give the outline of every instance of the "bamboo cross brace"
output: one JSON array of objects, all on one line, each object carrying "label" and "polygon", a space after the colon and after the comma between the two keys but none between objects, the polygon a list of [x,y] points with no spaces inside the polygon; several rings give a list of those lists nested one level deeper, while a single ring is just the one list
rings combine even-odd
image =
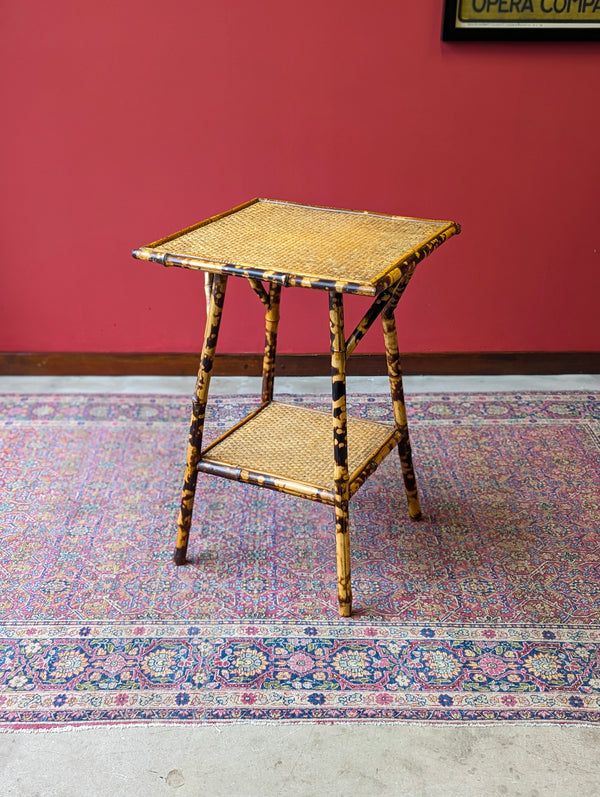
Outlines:
[{"label": "bamboo cross brace", "polygon": [[270,300],[269,295],[265,289],[261,281],[248,276],[248,281],[255,292],[259,297],[262,303],[269,309],[270,307]]},{"label": "bamboo cross brace", "polygon": [[409,282],[412,272],[411,272],[388,289],[380,293],[347,340],[346,345],[346,357],[349,357],[380,314],[385,313],[393,312]]}]

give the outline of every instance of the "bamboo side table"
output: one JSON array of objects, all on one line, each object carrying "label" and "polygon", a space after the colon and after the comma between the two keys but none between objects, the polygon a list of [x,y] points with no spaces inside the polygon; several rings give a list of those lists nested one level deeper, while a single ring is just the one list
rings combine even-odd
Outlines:
[{"label": "bamboo side table", "polygon": [[[210,275],[210,295],[203,348],[192,408],[186,467],[174,560],[177,565],[185,564],[198,472],[202,472],[299,496],[333,506],[335,514],[339,615],[350,616],[352,608],[349,529],[349,500],[392,450],[398,447],[410,518],[417,520],[421,514],[411,452],[394,315],[394,311],[419,261],[461,229],[457,223],[406,218],[257,199],[133,251],[134,258],[203,271]],[[204,420],[228,276],[245,277],[267,310],[261,406],[206,448],[202,449]],[[332,414],[273,401],[273,392],[281,287],[301,287],[328,291],[332,378]],[[346,361],[377,317],[381,315],[395,424],[389,425],[346,417]],[[374,297],[372,305],[349,337],[345,338],[343,300],[345,293]]]}]

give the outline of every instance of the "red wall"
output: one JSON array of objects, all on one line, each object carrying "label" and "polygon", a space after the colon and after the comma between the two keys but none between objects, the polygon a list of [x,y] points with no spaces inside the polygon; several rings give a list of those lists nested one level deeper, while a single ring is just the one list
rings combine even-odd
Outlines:
[{"label": "red wall", "polygon": [[[1,202],[0,351],[197,351],[204,319],[202,275],[131,260],[130,249],[256,196],[461,221],[464,231],[421,265],[400,306],[397,323],[404,351],[600,350],[599,296],[600,236],[599,212],[600,43],[441,43],[442,0],[252,0],[85,0],[8,0],[3,5]],[[325,295],[296,289],[284,292],[281,348],[285,351],[325,351],[328,345]],[[262,347],[262,306],[246,284],[231,279],[222,338],[222,351],[259,351]],[[372,330],[362,349],[381,350],[378,332]],[[348,299],[350,321],[365,307],[361,299]]]}]

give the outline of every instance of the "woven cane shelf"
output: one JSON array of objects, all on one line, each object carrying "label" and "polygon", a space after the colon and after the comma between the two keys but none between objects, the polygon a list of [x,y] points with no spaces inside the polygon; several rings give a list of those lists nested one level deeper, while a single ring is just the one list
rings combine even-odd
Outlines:
[{"label": "woven cane shelf", "polygon": [[333,209],[262,199],[255,199],[237,208],[134,251],[134,257],[159,263],[232,275],[246,276],[290,286],[326,289],[373,296],[399,279],[405,268],[421,259],[460,229],[456,223]]},{"label": "woven cane shelf", "polygon": [[[271,402],[248,416],[203,451],[197,470],[238,481],[255,484],[330,504],[334,504],[334,485],[332,457],[332,413],[276,402]],[[398,444],[399,436],[396,427],[361,419],[348,418],[348,470],[350,477],[349,487],[351,496],[383,459]]]}]

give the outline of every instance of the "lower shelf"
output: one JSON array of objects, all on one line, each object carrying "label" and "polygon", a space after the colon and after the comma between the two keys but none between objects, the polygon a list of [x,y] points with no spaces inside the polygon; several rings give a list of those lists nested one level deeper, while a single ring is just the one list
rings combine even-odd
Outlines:
[{"label": "lower shelf", "polygon": [[[330,504],[334,503],[333,423],[331,413],[272,401],[250,415],[204,450],[198,467],[199,471],[269,488]],[[349,486],[351,496],[378,465],[398,444],[399,434],[394,426],[350,417],[347,421]]]}]

